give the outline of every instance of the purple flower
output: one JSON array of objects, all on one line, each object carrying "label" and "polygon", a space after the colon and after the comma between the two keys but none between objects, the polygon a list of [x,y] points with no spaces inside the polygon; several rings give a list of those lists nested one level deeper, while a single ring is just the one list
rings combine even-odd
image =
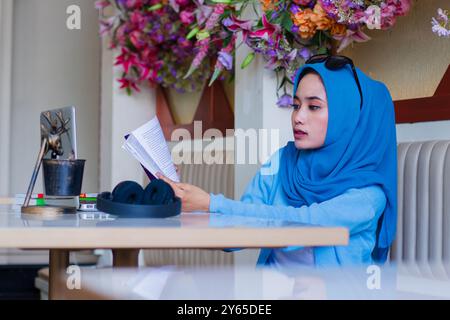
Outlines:
[{"label": "purple flower", "polygon": [[436,18],[432,18],[432,29],[433,33],[434,33],[441,37],[450,37],[450,30],[449,19],[449,15],[447,11],[446,10],[438,9],[438,16],[436,20]]},{"label": "purple flower", "polygon": [[172,67],[170,68],[169,69],[172,76],[177,77],[177,72],[175,68]]},{"label": "purple flower", "polygon": [[218,59],[227,70],[231,70],[233,66],[233,57],[229,53],[222,51],[220,51],[218,55]]},{"label": "purple flower", "polygon": [[266,54],[272,57],[273,57],[277,56],[277,52],[275,50],[271,49],[270,49],[266,51]]},{"label": "purple flower", "polygon": [[280,97],[277,103],[278,107],[288,107],[292,105],[293,101],[292,96],[288,94],[284,94],[284,95]]},{"label": "purple flower", "polygon": [[302,57],[305,61],[309,59],[312,55],[311,51],[308,48],[304,47],[298,52],[300,53],[298,53],[300,57]]},{"label": "purple flower", "polygon": [[295,13],[299,12],[300,9],[298,5],[294,4],[293,3],[290,7],[290,12],[293,14],[297,14]]},{"label": "purple flower", "polygon": [[123,6],[125,6],[127,2],[127,0],[118,0],[118,3]]},{"label": "purple flower", "polygon": [[450,37],[450,30],[448,30],[443,26],[434,18],[432,18],[432,29],[433,33],[434,33],[441,37]]},{"label": "purple flower", "polygon": [[232,19],[229,17],[225,18],[222,22],[222,24],[226,27],[228,27],[232,25],[233,23]]},{"label": "purple flower", "polygon": [[440,8],[437,11],[438,15],[440,18],[444,23],[448,23],[448,13],[447,11]]}]

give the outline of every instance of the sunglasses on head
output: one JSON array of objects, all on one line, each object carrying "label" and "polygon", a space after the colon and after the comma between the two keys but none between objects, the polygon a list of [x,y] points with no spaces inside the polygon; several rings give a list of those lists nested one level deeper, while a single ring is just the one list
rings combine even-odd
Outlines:
[{"label": "sunglasses on head", "polygon": [[308,59],[304,64],[312,64],[325,62],[326,68],[330,70],[337,70],[342,69],[345,65],[349,64],[351,66],[356,83],[357,84],[361,99],[360,109],[362,109],[363,102],[363,98],[361,86],[357,74],[356,69],[352,60],[346,56],[336,55],[318,54],[320,55],[315,55]]}]

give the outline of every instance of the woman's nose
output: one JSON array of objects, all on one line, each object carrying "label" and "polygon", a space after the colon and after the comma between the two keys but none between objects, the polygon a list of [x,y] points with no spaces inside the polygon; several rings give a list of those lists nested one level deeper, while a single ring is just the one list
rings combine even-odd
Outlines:
[{"label": "woman's nose", "polygon": [[307,108],[305,106],[301,106],[297,111],[294,118],[296,123],[305,123],[307,119]]}]

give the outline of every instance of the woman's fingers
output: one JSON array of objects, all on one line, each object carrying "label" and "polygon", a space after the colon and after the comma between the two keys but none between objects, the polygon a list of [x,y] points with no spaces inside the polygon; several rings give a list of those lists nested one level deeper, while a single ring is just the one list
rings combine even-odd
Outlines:
[{"label": "woman's fingers", "polygon": [[158,178],[166,182],[167,183],[174,189],[178,186],[177,185],[175,182],[161,174],[162,173],[158,173],[156,174]]},{"label": "woman's fingers", "polygon": [[162,180],[169,184],[172,188],[173,189],[176,196],[181,198],[182,200],[183,198],[184,194],[184,188],[182,188],[180,183],[177,183],[166,177],[160,173],[156,173],[157,177]]}]

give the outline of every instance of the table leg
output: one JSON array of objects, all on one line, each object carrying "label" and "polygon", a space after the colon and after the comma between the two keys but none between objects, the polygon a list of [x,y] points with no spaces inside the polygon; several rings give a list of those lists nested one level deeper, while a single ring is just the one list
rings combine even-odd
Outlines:
[{"label": "table leg", "polygon": [[134,267],[138,267],[138,263],[139,249],[112,249],[113,255],[113,267],[129,268]]},{"label": "table leg", "polygon": [[64,299],[64,295],[66,288],[64,287],[65,283],[63,280],[63,278],[69,265],[69,250],[50,250],[49,255],[49,299],[52,300]]}]

